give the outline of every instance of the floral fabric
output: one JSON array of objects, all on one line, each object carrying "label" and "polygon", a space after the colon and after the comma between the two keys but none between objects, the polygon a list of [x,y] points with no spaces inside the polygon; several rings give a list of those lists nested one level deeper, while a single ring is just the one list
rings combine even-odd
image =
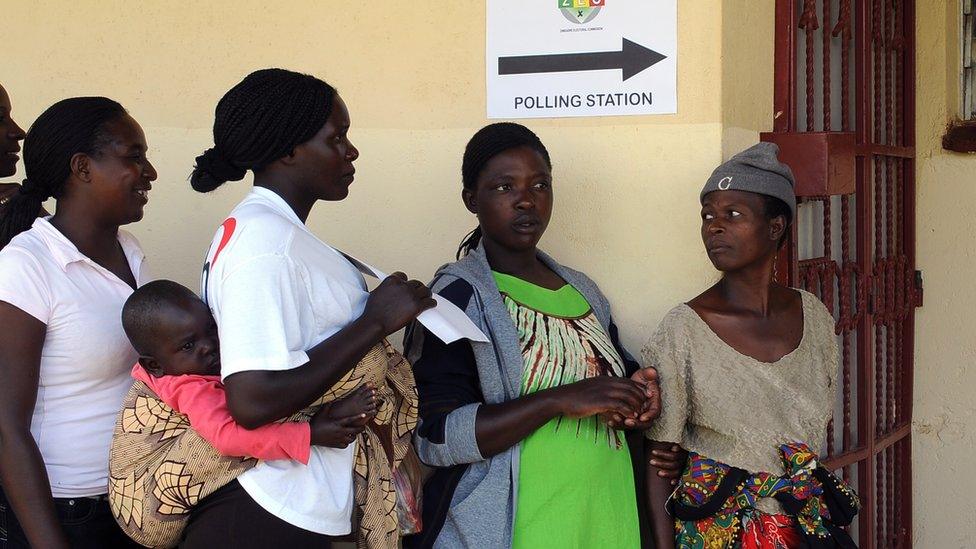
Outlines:
[{"label": "floral fabric", "polygon": [[[676,520],[676,547],[683,549],[738,549],[742,548],[787,549],[802,547],[801,540],[811,538],[827,540],[835,535],[828,526],[831,516],[824,499],[824,486],[814,474],[817,464],[817,456],[805,443],[796,442],[781,445],[779,449],[785,473],[777,476],[766,472],[745,475],[713,516],[696,520]],[[715,495],[725,478],[737,470],[727,465],[693,452],[689,456],[689,463],[672,498],[687,508],[703,507]],[[789,496],[799,510],[795,515],[771,514],[756,509],[759,498],[784,498]],[[838,484],[841,490],[858,506],[857,495],[843,484]]]}]

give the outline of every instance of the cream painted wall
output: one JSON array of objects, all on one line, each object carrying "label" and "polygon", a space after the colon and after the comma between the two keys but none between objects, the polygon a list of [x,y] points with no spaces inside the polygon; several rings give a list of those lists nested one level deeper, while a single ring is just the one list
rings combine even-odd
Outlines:
[{"label": "cream painted wall", "polygon": [[[399,269],[427,281],[437,266],[452,259],[457,244],[475,221],[460,205],[460,162],[466,139],[485,123],[484,61],[485,11],[483,3],[452,1],[425,6],[370,2],[288,2],[274,6],[257,1],[123,3],[88,0],[68,3],[14,3],[5,7],[3,56],[0,60],[0,79],[11,95],[18,119],[26,125],[52,102],[71,95],[102,94],[119,100],[144,127],[151,147],[150,156],[159,172],[144,221],[131,227],[148,252],[155,273],[197,288],[201,261],[216,226],[249,188],[249,178],[206,196],[192,192],[186,180],[195,157],[211,144],[212,110],[222,93],[252,69],[276,65],[309,72],[334,83],[352,110],[352,138],[362,152],[351,196],[342,203],[317,205],[308,224],[323,239],[384,269]],[[557,209],[542,245],[559,259],[592,275],[611,298],[626,344],[636,351],[668,308],[704,287],[714,277],[698,238],[697,192],[722,155],[723,15],[719,0],[679,2],[678,115],[527,121],[549,147],[555,164]]]},{"label": "cream painted wall", "polygon": [[919,549],[972,547],[976,536],[972,498],[976,488],[976,453],[976,406],[973,395],[976,384],[976,346],[972,329],[976,298],[972,283],[976,275],[976,250],[970,241],[976,234],[976,219],[971,212],[976,199],[976,156],[949,152],[940,148],[947,121],[957,113],[958,83],[958,7],[957,0],[929,0],[920,2],[917,11],[917,263],[925,277],[925,306],[917,311],[913,441],[914,489],[914,544]]},{"label": "cream painted wall", "polygon": [[723,0],[722,11],[722,59],[723,79],[721,112],[723,125],[722,142],[722,158],[726,159],[759,141],[759,132],[772,130],[773,121],[774,31],[775,0]]}]

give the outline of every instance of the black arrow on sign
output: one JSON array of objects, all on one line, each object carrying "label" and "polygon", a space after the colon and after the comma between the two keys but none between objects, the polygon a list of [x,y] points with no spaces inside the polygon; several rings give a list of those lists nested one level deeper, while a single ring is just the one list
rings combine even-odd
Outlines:
[{"label": "black arrow on sign", "polygon": [[666,56],[622,37],[622,47],[620,51],[559,54],[501,57],[497,60],[499,75],[527,74],[535,73],[566,72],[617,69],[621,69],[624,81],[666,58]]}]

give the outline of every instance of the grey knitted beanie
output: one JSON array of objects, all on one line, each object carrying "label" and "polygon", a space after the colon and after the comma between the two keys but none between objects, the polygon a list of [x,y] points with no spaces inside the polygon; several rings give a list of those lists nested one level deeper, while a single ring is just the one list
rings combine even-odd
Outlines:
[{"label": "grey knitted beanie", "polygon": [[789,206],[794,220],[796,216],[796,200],[794,192],[794,177],[789,167],[777,159],[779,148],[775,143],[761,142],[735,155],[715,169],[705,184],[700,195],[700,200],[704,202],[704,197],[713,191],[728,190],[746,191],[778,198]]}]

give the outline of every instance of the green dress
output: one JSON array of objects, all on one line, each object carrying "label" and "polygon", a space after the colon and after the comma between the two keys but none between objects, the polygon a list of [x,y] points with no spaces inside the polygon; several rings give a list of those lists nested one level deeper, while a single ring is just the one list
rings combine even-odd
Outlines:
[{"label": "green dress", "polygon": [[[556,417],[521,442],[518,491],[513,536],[513,549],[618,547],[639,548],[640,540],[636,491],[630,454],[623,434],[608,427],[596,416],[579,419]],[[494,277],[518,331],[524,365],[521,391],[523,395],[600,375],[625,376],[624,363],[606,331],[600,324],[587,301],[575,288],[568,284],[557,290],[550,290],[496,271]]]}]

